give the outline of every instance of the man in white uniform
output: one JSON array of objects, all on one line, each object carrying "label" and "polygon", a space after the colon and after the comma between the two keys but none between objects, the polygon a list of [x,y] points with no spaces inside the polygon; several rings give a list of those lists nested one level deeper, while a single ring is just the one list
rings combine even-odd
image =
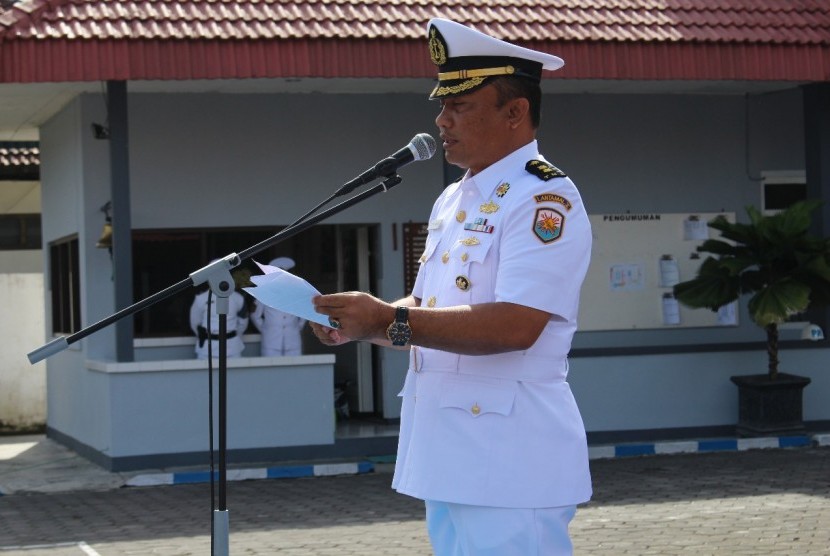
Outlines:
[{"label": "man in white uniform", "polygon": [[[251,315],[251,321],[261,334],[261,356],[292,356],[301,355],[302,348],[301,331],[307,320],[278,310],[268,306],[256,299],[254,310]],[[288,271],[295,266],[294,260],[288,257],[278,257],[270,262],[269,265]]]},{"label": "man in white uniform", "polygon": [[572,180],[540,156],[535,136],[539,124],[542,69],[555,70],[564,64],[560,58],[503,42],[448,20],[432,19],[427,30],[430,54],[438,69],[438,83],[431,96],[442,104],[436,120],[447,161],[468,170],[461,180],[447,187],[434,204],[418,277],[410,296],[390,304],[359,291],[316,297],[316,310],[329,316],[332,328],[312,324],[316,336],[328,346],[358,340],[410,349],[410,366],[403,389],[400,438],[393,488],[426,501],[428,532],[437,556],[553,556],[573,553],[567,527],[579,504],[590,500],[591,488],[585,430],[567,381],[567,356],[575,330],[580,289],[589,264],[592,236],[585,208]]},{"label": "man in white uniform", "polygon": [[[219,316],[216,312],[216,296],[212,296],[210,307],[210,316],[208,316],[208,301],[209,289],[196,295],[190,309],[189,321],[190,326],[197,338],[195,348],[196,357],[200,359],[208,359],[209,341],[212,357],[218,357],[219,341],[218,343]],[[244,297],[238,292],[234,291],[228,299],[229,308],[227,316],[227,334],[226,353],[227,357],[239,357],[245,348],[242,336],[247,328],[249,320]]]}]

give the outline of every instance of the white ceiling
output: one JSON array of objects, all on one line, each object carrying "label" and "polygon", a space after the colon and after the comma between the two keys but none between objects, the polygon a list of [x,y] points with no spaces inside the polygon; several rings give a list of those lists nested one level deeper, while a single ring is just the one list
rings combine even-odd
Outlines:
[{"label": "white ceiling", "polygon": [[[189,81],[134,81],[127,84],[130,93],[212,93],[235,94],[299,93],[347,94],[384,93],[402,93],[427,94],[434,84],[431,79],[340,79],[309,78],[301,79],[199,80]],[[76,96],[83,93],[104,93],[106,85],[100,82],[64,83],[0,84],[0,141],[37,141],[39,127]],[[555,94],[755,94],[794,88],[801,84],[794,82],[742,82],[650,81],[598,81],[545,79],[543,83],[543,92]]]}]

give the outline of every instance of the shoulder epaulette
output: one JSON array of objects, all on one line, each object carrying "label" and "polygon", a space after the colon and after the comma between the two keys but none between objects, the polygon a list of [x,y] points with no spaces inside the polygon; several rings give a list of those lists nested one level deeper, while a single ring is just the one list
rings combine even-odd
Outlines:
[{"label": "shoulder epaulette", "polygon": [[527,162],[525,170],[530,173],[545,181],[559,177],[566,177],[567,175],[562,171],[556,167],[544,161],[535,159]]}]

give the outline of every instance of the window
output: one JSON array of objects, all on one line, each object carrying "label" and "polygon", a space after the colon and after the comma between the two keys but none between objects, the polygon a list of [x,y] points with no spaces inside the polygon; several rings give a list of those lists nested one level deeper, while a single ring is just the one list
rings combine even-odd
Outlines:
[{"label": "window", "polygon": [[78,247],[79,243],[77,237],[52,242],[49,247],[49,259],[51,294],[52,310],[52,331],[56,334],[69,334],[79,331],[81,327],[80,298],[80,284]]},{"label": "window", "polygon": [[[242,251],[273,236],[280,228],[186,229],[135,230],[132,234],[134,301],[139,301],[180,281],[215,258]],[[363,266],[361,256],[368,257],[366,266],[371,277],[377,262],[370,257],[375,252],[376,226],[368,226],[368,253],[358,253],[357,230],[367,226],[346,225],[316,225],[279,243],[254,256],[254,260],[264,264],[279,256],[289,256],[297,262],[293,271],[307,279],[323,293],[360,289],[356,275]],[[135,314],[134,323],[135,336],[139,338],[188,336],[192,334],[189,324],[189,312],[196,290],[190,287]],[[238,287],[250,285],[247,281],[250,275],[259,275],[260,271],[254,262],[249,259],[231,271]],[[248,332],[257,332],[252,324]],[[246,295],[246,299],[253,305],[253,299]]]},{"label": "window", "polygon": [[0,214],[0,250],[37,250],[41,249],[41,218],[40,214]]},{"label": "window", "polygon": [[807,200],[807,189],[805,171],[767,171],[761,173],[762,178],[761,205],[763,214],[771,215],[782,211],[798,201]]}]

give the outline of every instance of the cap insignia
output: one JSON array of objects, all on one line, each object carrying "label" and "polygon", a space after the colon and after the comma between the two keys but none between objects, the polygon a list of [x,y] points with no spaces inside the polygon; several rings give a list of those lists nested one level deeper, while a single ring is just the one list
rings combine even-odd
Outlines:
[{"label": "cap insignia", "polygon": [[447,47],[446,42],[441,34],[435,26],[430,27],[430,37],[428,43],[429,50],[431,59],[434,64],[439,66],[445,64],[447,61]]},{"label": "cap insignia", "polygon": [[566,174],[554,166],[544,161],[535,159],[528,162],[525,167],[526,171],[536,176],[545,181],[559,177],[566,177]]}]

